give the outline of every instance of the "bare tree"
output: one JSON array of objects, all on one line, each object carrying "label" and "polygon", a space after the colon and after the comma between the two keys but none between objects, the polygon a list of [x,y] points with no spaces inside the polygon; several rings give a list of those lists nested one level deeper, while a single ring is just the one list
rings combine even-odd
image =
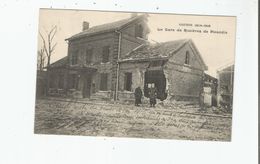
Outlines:
[{"label": "bare tree", "polygon": [[47,57],[47,66],[51,65],[50,64],[51,57],[55,48],[57,44],[57,42],[55,43],[53,43],[53,40],[57,32],[57,26],[54,26],[49,32],[45,30],[47,37],[48,38],[44,38],[42,34],[41,33],[40,31],[40,35],[43,42],[43,48],[45,53]]},{"label": "bare tree", "polygon": [[41,49],[39,50],[38,51],[38,63],[37,61],[38,66],[38,70],[42,71],[44,67],[45,61],[46,55],[45,57],[44,50],[45,49]]}]

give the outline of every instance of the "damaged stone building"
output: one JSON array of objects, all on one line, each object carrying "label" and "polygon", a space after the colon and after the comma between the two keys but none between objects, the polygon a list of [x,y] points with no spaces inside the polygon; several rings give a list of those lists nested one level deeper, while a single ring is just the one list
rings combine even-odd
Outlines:
[{"label": "damaged stone building", "polygon": [[89,22],[83,22],[83,31],[67,39],[68,45],[68,55],[52,64],[48,68],[48,95],[63,95],[78,98],[102,99],[115,100],[134,99],[134,91],[136,87],[140,86],[144,92],[144,96],[148,96],[148,88],[150,84],[154,84],[158,91],[157,98],[163,100],[167,99],[184,100],[198,100],[203,86],[203,80],[204,72],[207,67],[192,40],[189,39],[177,40],[167,42],[152,44],[147,41],[149,30],[147,23],[147,15],[136,15],[126,19],[102,25],[94,26],[89,28]]}]

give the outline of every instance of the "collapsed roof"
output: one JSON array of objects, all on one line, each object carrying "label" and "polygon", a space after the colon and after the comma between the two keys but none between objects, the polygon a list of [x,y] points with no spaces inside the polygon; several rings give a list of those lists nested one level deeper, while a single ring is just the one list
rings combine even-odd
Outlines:
[{"label": "collapsed roof", "polygon": [[182,40],[178,40],[165,42],[153,44],[150,43],[141,45],[131,51],[123,57],[120,61],[121,62],[134,62],[141,61],[160,60],[167,59],[173,55],[181,49],[184,45],[189,44],[194,51],[199,61],[206,71],[207,67],[201,56],[201,54],[199,52],[191,39],[180,39]]}]

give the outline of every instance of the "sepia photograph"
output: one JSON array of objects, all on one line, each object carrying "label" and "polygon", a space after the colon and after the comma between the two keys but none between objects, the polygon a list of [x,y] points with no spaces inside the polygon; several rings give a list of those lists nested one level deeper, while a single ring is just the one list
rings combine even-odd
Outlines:
[{"label": "sepia photograph", "polygon": [[137,138],[220,141],[231,141],[232,131],[232,124],[234,84],[236,25],[236,17],[232,16],[200,15],[191,15],[152,13],[140,13],[58,9],[46,9],[39,9],[38,35],[37,59],[36,98],[35,105],[34,134],[120,137]]},{"label": "sepia photograph", "polygon": [[150,0],[135,1],[125,0],[79,0],[69,1],[63,0],[55,1],[1,0],[0,4],[1,30],[1,62],[0,66],[1,80],[0,127],[1,131],[0,148],[0,164],[53,164],[122,164],[227,164],[256,164],[259,160],[259,93],[258,16],[258,0],[214,0],[208,1],[202,0],[190,1],[174,0],[170,1]]}]

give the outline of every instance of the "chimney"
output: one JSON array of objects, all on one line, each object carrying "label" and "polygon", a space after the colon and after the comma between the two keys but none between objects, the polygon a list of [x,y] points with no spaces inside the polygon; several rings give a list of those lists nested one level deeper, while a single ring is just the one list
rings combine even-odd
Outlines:
[{"label": "chimney", "polygon": [[85,21],[83,21],[82,30],[83,31],[87,30],[88,28],[89,30],[89,22]]}]

